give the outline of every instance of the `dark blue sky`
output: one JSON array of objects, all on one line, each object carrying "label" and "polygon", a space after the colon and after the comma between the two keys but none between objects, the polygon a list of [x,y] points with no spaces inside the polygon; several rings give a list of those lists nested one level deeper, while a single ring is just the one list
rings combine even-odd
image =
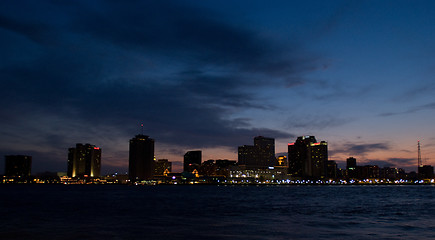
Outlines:
[{"label": "dark blue sky", "polygon": [[156,157],[180,162],[185,151],[202,148],[204,160],[222,158],[237,159],[237,145],[252,144],[254,136],[261,135],[276,138],[276,152],[285,152],[288,143],[301,135],[315,135],[318,140],[328,140],[331,160],[343,161],[350,156],[355,156],[360,164],[373,163],[383,166],[395,166],[415,170],[417,140],[422,141],[422,154],[427,164],[434,164],[431,157],[435,152],[433,129],[435,83],[434,78],[435,60],[435,1],[172,1],[168,2],[156,1],[2,1],[0,5],[0,104],[0,154],[28,154],[33,156],[33,172],[66,170],[67,149],[78,142],[95,144],[103,149],[103,173],[128,169],[128,140],[140,131],[140,124],[144,123],[144,133],[156,139]]}]

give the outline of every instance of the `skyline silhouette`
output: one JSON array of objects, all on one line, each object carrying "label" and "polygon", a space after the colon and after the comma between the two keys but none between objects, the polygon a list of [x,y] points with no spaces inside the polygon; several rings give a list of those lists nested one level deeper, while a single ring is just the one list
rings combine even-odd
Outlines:
[{"label": "skyline silhouette", "polygon": [[77,143],[91,143],[104,149],[101,172],[128,171],[128,139],[142,131],[137,125],[143,122],[143,133],[156,140],[156,157],[172,161],[174,170],[182,168],[183,154],[190,150],[202,149],[204,159],[237,159],[237,147],[248,143],[256,136],[267,136],[275,139],[276,153],[286,152],[287,144],[298,136],[313,135],[328,142],[329,159],[342,164],[351,155],[361,163],[404,168],[408,171],[416,170],[417,140],[421,140],[421,153],[424,164],[435,165],[435,138],[433,131],[435,82],[433,78],[435,43],[435,1],[303,1],[248,1],[226,2],[182,0],[163,3],[156,1],[122,2],[78,0],[70,3],[43,1],[0,2],[0,103],[0,155],[31,155],[35,172],[66,170],[67,149]]}]

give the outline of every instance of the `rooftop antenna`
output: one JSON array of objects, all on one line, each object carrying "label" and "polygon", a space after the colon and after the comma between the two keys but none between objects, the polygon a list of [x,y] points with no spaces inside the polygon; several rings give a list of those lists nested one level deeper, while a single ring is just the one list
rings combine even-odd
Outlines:
[{"label": "rooftop antenna", "polygon": [[420,143],[420,141],[418,141],[418,167],[423,167],[421,156]]},{"label": "rooftop antenna", "polygon": [[143,135],[143,123],[141,123],[141,135]]}]

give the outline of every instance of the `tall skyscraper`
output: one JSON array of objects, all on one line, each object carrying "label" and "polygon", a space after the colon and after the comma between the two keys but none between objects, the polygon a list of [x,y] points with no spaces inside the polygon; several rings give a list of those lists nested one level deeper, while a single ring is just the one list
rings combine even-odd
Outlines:
[{"label": "tall skyscraper", "polygon": [[254,146],[257,147],[258,151],[258,157],[260,165],[266,167],[273,166],[277,165],[277,161],[275,155],[275,141],[273,138],[269,138],[261,136],[258,136],[254,138]]},{"label": "tall skyscraper", "polygon": [[101,168],[101,148],[97,147],[94,145],[77,143],[75,148],[68,148],[68,170],[67,175],[70,177],[82,177],[86,176],[93,177],[99,177]]},{"label": "tall skyscraper", "polygon": [[5,176],[12,177],[26,177],[30,176],[31,172],[32,158],[31,156],[19,155],[6,155],[5,158]]},{"label": "tall skyscraper", "polygon": [[239,146],[238,149],[238,164],[241,166],[245,166],[249,168],[262,168],[275,166],[278,164],[275,155],[275,143],[273,138],[269,138],[260,136],[254,138],[254,146],[247,145]]},{"label": "tall skyscraper", "polygon": [[327,144],[325,141],[317,142],[314,136],[301,136],[293,143],[288,143],[288,156],[289,172],[292,176],[306,178],[311,178],[318,179],[327,177],[327,163],[328,159]]},{"label": "tall skyscraper", "polygon": [[346,159],[346,173],[348,178],[356,178],[357,176],[357,166],[356,159],[354,157],[350,157]]},{"label": "tall skyscraper", "polygon": [[154,174],[154,140],[140,133],[130,140],[129,149],[129,177],[131,181],[146,180],[152,179]]},{"label": "tall skyscraper", "polygon": [[259,166],[257,154],[257,149],[255,146],[249,145],[238,146],[238,164],[241,166]]},{"label": "tall skyscraper", "polygon": [[198,171],[202,161],[202,151],[188,151],[184,156],[184,158],[183,171],[188,172],[192,172],[196,169]]}]

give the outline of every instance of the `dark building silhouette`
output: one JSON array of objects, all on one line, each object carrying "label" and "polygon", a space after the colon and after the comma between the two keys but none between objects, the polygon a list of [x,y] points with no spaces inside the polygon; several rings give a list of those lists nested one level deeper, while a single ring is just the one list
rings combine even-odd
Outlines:
[{"label": "dark building silhouette", "polygon": [[338,176],[337,167],[337,163],[335,161],[329,160],[327,162],[327,174],[328,178],[336,179]]},{"label": "dark building silhouette", "polygon": [[257,149],[255,146],[249,145],[238,146],[238,164],[243,166],[259,166],[260,164],[257,155]]},{"label": "dark building silhouette", "polygon": [[129,147],[129,177],[131,181],[135,181],[146,180],[152,179],[155,171],[154,166],[154,140],[145,135],[139,134],[130,140]]},{"label": "dark building silhouette", "polygon": [[183,171],[192,173],[195,169],[196,170],[198,171],[202,161],[202,151],[189,151],[184,155],[183,170]]},{"label": "dark building silhouette", "polygon": [[418,177],[421,179],[430,179],[434,178],[434,168],[430,165],[423,165],[418,167]]},{"label": "dark building silhouette", "polygon": [[356,163],[356,159],[353,157],[349,157],[348,159],[347,157],[346,164],[346,169],[348,170],[352,170],[356,169],[357,165]]},{"label": "dark building silhouette", "polygon": [[238,163],[234,160],[221,159],[217,160],[216,159],[215,163],[217,167],[216,172],[217,175],[228,176],[231,168],[235,167],[237,164]]},{"label": "dark building silhouette", "polygon": [[172,163],[167,160],[169,159],[160,159],[156,161],[155,162],[155,170],[154,174],[157,175],[164,175],[165,171],[170,172],[168,173],[172,172]]},{"label": "dark building silhouette", "polygon": [[376,165],[366,165],[364,166],[358,166],[357,169],[357,178],[360,179],[370,179],[379,178],[379,172],[380,174],[379,167]]},{"label": "dark building silhouette", "polygon": [[67,175],[70,177],[82,177],[86,176],[93,177],[100,177],[101,161],[101,148],[97,147],[94,145],[77,143],[75,148],[68,148],[68,170]]},{"label": "dark building silhouette", "polygon": [[258,156],[260,165],[267,167],[277,165],[277,163],[275,155],[275,139],[273,138],[269,138],[261,136],[258,136],[254,138],[254,146],[257,147],[258,151]]},{"label": "dark building silhouette", "polygon": [[269,138],[260,136],[254,138],[254,146],[247,145],[239,146],[238,149],[238,164],[242,166],[253,168],[262,168],[275,166],[278,164],[275,155],[275,141],[273,138]]},{"label": "dark building silhouette", "polygon": [[12,177],[29,177],[31,173],[32,158],[31,156],[19,155],[6,155],[5,158],[5,176]]},{"label": "dark building silhouette", "polygon": [[348,157],[346,161],[346,169],[347,177],[350,178],[356,178],[357,176],[357,166],[356,159],[353,157]]},{"label": "dark building silhouette", "polygon": [[205,176],[215,176],[217,171],[217,165],[216,165],[214,160],[206,160],[208,161],[204,161],[199,168],[198,172],[199,172],[200,175]]},{"label": "dark building silhouette", "polygon": [[396,168],[384,167],[379,169],[379,178],[382,179],[388,179],[393,180],[403,178],[405,178],[405,172],[403,169],[399,168]]},{"label": "dark building silhouette", "polygon": [[293,143],[288,143],[288,155],[289,173],[294,177],[309,178],[313,178],[318,179],[327,177],[327,165],[328,157],[327,144],[325,141],[317,142],[314,136],[301,136]]}]

